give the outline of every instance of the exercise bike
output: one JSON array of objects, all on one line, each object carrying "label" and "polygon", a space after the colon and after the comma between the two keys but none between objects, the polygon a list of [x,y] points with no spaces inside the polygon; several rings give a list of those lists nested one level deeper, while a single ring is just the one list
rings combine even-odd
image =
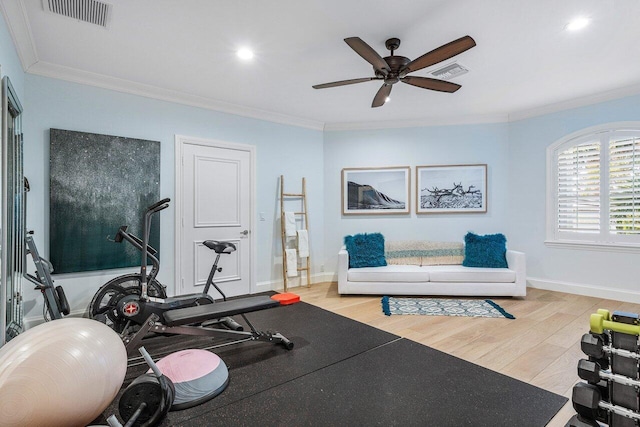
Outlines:
[{"label": "exercise bike", "polygon": [[[105,323],[120,334],[131,324],[142,324],[150,314],[154,313],[160,316],[166,311],[212,303],[216,300],[209,294],[209,288],[213,285],[225,301],[226,297],[213,281],[214,272],[221,272],[222,268],[217,266],[221,253],[229,254],[236,250],[235,245],[227,242],[205,241],[204,245],[217,252],[217,256],[206,284],[202,293],[197,293],[167,297],[166,292],[166,287],[156,279],[160,266],[159,260],[156,256],[158,251],[149,245],[149,237],[151,229],[151,221],[153,215],[169,207],[170,198],[166,198],[150,206],[145,210],[143,218],[143,230],[142,239],[128,232],[128,226],[124,225],[120,227],[113,241],[119,243],[126,241],[142,252],[140,273],[127,274],[114,278],[101,287],[90,302],[89,313],[90,317]],[[244,328],[232,319],[224,318],[218,320],[226,327],[236,330],[240,330]],[[148,260],[151,260],[151,271],[147,274]]]},{"label": "exercise bike", "polygon": [[[159,269],[159,259],[155,256],[157,252],[149,246],[149,238],[152,216],[168,207],[170,199],[163,199],[147,208],[144,214],[142,240],[128,232],[126,226],[121,226],[114,240],[119,243],[124,239],[142,252],[140,273],[123,275],[108,282],[99,289],[92,301],[89,308],[90,317],[105,323],[121,335],[129,354],[133,353],[147,333],[196,335],[225,339],[224,345],[257,340],[281,344],[288,349],[293,348],[293,343],[279,333],[257,331],[244,314],[251,312],[277,307],[281,304],[267,296],[254,296],[228,300],[225,294],[213,281],[215,273],[223,270],[218,264],[221,255],[233,253],[236,249],[235,245],[229,242],[210,240],[204,241],[203,245],[217,253],[215,260],[202,293],[183,295],[167,298],[165,288],[155,279]],[[242,326],[229,316],[240,315],[251,330],[245,332]],[[207,293],[212,285],[220,295],[223,301],[217,301]],[[152,271],[147,275],[147,259],[151,259]]]}]

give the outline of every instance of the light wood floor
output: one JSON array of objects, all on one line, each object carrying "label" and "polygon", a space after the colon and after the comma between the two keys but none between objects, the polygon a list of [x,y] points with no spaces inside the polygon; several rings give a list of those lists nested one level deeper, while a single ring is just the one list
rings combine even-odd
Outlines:
[{"label": "light wood floor", "polygon": [[[526,298],[491,298],[517,319],[472,318],[437,316],[386,316],[381,312],[380,296],[339,296],[336,283],[319,283],[309,287],[297,287],[288,290],[301,296],[301,300],[341,315],[423,344],[471,362],[542,388],[570,398],[573,385],[579,380],[576,370],[578,360],[585,357],[580,348],[580,338],[589,329],[589,316],[599,308],[639,313],[640,305],[617,301],[529,288]],[[574,413],[569,401],[547,426],[553,427],[563,427]]]}]

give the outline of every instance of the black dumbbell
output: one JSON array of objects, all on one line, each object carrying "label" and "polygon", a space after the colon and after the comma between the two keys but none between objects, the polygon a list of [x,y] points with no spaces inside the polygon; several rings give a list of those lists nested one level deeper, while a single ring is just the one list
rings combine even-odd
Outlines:
[{"label": "black dumbbell", "polygon": [[[609,359],[601,350],[604,346],[608,344],[608,336],[603,334],[590,334],[583,334],[581,341],[581,348],[584,353],[589,356],[589,360],[593,361],[598,363],[602,369],[609,369]],[[600,357],[595,357],[594,354],[602,356]]]},{"label": "black dumbbell", "polygon": [[[148,427],[158,425],[164,418],[173,404],[175,393],[174,383],[161,372],[144,347],[140,347],[139,351],[153,372],[144,374],[135,379],[124,391],[119,401],[119,412],[121,417],[127,421],[124,427]],[[106,419],[110,427],[123,427],[114,414]]]},{"label": "black dumbbell", "polygon": [[147,406],[146,402],[142,402],[131,416],[124,426],[119,422],[115,415],[112,415],[107,418],[107,422],[110,427],[130,427],[134,425],[145,410]]},{"label": "black dumbbell", "polygon": [[587,381],[592,384],[596,384],[601,380],[612,381],[618,383],[635,387],[640,387],[640,381],[621,375],[603,371],[597,362],[589,360],[581,359],[578,363],[578,376],[582,379]]},{"label": "black dumbbell", "polygon": [[582,336],[581,341],[581,350],[587,355],[596,359],[605,359],[608,354],[615,354],[627,358],[636,359],[636,360],[640,359],[640,354],[632,352],[627,350],[615,348],[605,344],[601,335],[587,333]]},{"label": "black dumbbell", "polygon": [[133,381],[126,389],[123,393],[119,401],[119,410],[120,416],[124,419],[135,419],[131,426],[153,426],[158,424],[167,414],[173,403],[175,392],[173,384],[170,379],[163,375],[159,377],[152,373],[148,373],[140,376]]},{"label": "black dumbbell", "polygon": [[599,388],[592,384],[579,383],[574,386],[572,393],[572,403],[575,410],[583,421],[588,420],[606,419],[605,413],[608,411],[640,422],[640,414],[629,409],[606,402],[601,400],[601,394]]},{"label": "black dumbbell", "polygon": [[597,421],[593,420],[585,419],[578,414],[575,414],[565,425],[565,427],[600,427],[600,425]]}]

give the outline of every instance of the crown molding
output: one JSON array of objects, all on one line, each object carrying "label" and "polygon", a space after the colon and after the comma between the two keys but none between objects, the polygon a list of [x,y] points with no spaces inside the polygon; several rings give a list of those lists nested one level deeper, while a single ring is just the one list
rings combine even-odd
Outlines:
[{"label": "crown molding", "polygon": [[322,130],[325,123],[287,115],[224,102],[145,84],[76,69],[42,61],[38,61],[27,70],[27,73],[101,88],[175,103],[247,117],[276,123],[318,130]]},{"label": "crown molding", "polygon": [[488,115],[479,115],[454,117],[430,118],[407,120],[382,121],[368,122],[354,122],[332,123],[326,123],[324,129],[326,131],[372,130],[399,128],[424,127],[431,126],[442,126],[475,124],[498,123],[508,122],[508,114],[490,114]]},{"label": "crown molding", "polygon": [[0,0],[0,10],[5,19],[7,26],[15,46],[16,50],[24,71],[28,71],[31,66],[39,61],[29,22],[24,4],[22,0]]},{"label": "crown molding", "polygon": [[[237,115],[271,122],[323,131],[379,130],[384,129],[498,123],[507,123],[617,99],[640,94],[640,85],[635,85],[591,95],[512,113],[463,116],[404,120],[326,123],[248,107],[166,89],[154,86],[76,69],[46,62],[35,60],[26,71],[31,74],[43,76],[135,95]],[[36,51],[27,49],[27,53]]]},{"label": "crown molding", "polygon": [[637,84],[616,89],[559,102],[535,108],[514,112],[509,114],[509,122],[512,122],[534,117],[586,106],[640,94],[640,84]]},{"label": "crown molding", "polygon": [[590,95],[511,113],[467,116],[454,118],[450,117],[422,119],[402,121],[353,122],[335,123],[325,123],[324,131],[368,130],[380,129],[435,126],[491,123],[512,122],[586,106],[640,94],[640,84],[638,84]]}]

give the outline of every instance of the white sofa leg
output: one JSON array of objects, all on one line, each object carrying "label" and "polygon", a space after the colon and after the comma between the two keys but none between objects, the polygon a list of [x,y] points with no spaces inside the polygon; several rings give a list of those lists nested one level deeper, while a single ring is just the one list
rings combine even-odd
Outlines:
[{"label": "white sofa leg", "polygon": [[349,255],[344,245],[339,252],[338,257],[338,290],[339,294],[348,293],[347,276],[348,269],[349,263]]}]

